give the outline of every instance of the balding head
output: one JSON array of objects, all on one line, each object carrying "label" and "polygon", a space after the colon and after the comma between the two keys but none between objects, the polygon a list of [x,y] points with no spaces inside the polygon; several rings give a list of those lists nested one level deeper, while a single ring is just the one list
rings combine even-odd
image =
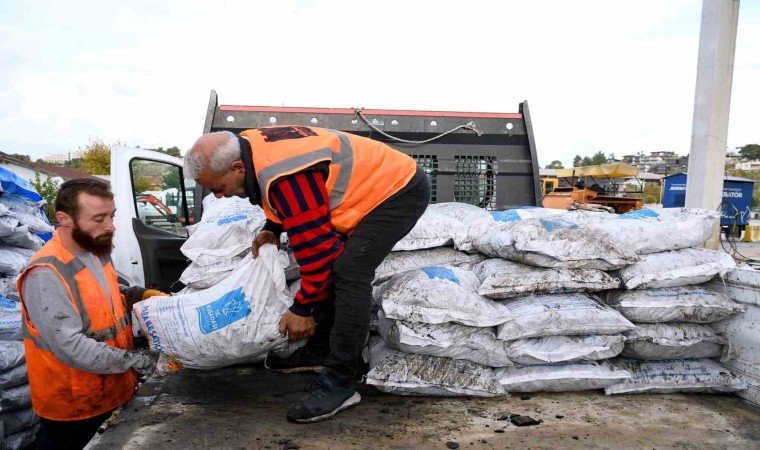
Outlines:
[{"label": "balding head", "polygon": [[240,147],[237,137],[233,133],[225,131],[206,134],[197,139],[189,151],[185,153],[184,162],[184,169],[186,178],[196,179],[208,171],[208,175],[222,175],[230,170],[232,163],[241,160]]}]

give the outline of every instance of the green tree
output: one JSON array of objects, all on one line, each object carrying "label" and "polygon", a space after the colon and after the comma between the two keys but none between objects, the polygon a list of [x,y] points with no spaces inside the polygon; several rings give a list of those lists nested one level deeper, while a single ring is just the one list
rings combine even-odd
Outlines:
[{"label": "green tree", "polygon": [[576,155],[573,161],[573,167],[578,167],[582,165],[582,159],[580,155]]},{"label": "green tree", "polygon": [[155,149],[152,149],[152,150],[172,156],[179,158],[181,158],[181,152],[179,148],[175,146],[164,149],[163,147],[159,147]]},{"label": "green tree", "polygon": [[106,175],[110,174],[110,169],[111,147],[100,138],[90,139],[90,143],[83,149],[83,153],[81,159],[81,168],[78,169],[90,175]]},{"label": "green tree", "polygon": [[587,156],[581,160],[581,166],[587,166],[594,165],[594,163],[592,159]]},{"label": "green tree", "polygon": [[42,181],[39,172],[35,170],[35,176],[34,180],[30,180],[30,183],[42,197],[45,201],[43,208],[48,220],[52,223],[57,223],[57,220],[55,216],[55,202],[58,191],[58,184],[49,177]]},{"label": "green tree", "polygon": [[28,155],[21,154],[15,153],[9,154],[10,157],[16,158],[21,160],[30,161],[31,161],[30,156]]},{"label": "green tree", "polygon": [[591,158],[592,163],[590,164],[593,165],[597,165],[604,164],[608,162],[606,155],[601,151],[596,152]]},{"label": "green tree", "polygon": [[756,160],[760,159],[760,144],[749,144],[742,147],[740,147],[739,154],[742,158],[750,160]]},{"label": "green tree", "polygon": [[544,168],[548,169],[563,169],[564,167],[562,162],[558,160],[555,160],[553,161]]}]

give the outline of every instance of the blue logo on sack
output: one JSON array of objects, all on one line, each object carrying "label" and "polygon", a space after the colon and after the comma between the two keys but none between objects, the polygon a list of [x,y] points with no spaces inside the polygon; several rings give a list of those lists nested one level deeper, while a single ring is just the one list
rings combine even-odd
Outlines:
[{"label": "blue logo on sack", "polygon": [[492,211],[490,212],[494,220],[498,222],[513,222],[522,220],[522,219],[516,210],[506,210],[504,211]]},{"label": "blue logo on sack", "polygon": [[658,213],[652,210],[648,209],[640,209],[642,210],[633,211],[620,215],[616,218],[621,219],[639,219],[653,217],[658,217],[659,215]]},{"label": "blue logo on sack", "polygon": [[221,219],[217,221],[217,225],[221,226],[230,223],[238,221],[247,219],[247,215],[235,215],[237,216],[228,217]]},{"label": "blue logo on sack", "polygon": [[554,220],[538,219],[546,231],[552,232],[556,230],[565,229],[574,229],[578,228],[578,225],[573,223],[564,221]]},{"label": "blue logo on sack", "polygon": [[203,334],[208,334],[223,328],[239,320],[244,318],[251,313],[250,304],[240,286],[237,290],[229,292],[220,298],[206,305],[196,308],[199,314],[199,322],[200,328]]},{"label": "blue logo on sack", "polygon": [[447,280],[456,283],[457,285],[461,285],[458,279],[451,269],[446,268],[442,267],[427,267],[422,269],[422,271],[425,272],[430,279],[438,279]]}]

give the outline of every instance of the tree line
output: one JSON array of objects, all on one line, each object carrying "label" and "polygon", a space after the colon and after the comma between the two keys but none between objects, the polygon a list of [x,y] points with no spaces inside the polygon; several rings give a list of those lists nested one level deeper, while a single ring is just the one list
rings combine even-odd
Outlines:
[{"label": "tree line", "polygon": [[[573,161],[573,167],[605,164],[616,160],[614,153],[607,155],[600,151],[590,157],[586,156],[582,157],[580,155],[576,155]],[[749,144],[739,148],[738,154],[742,159],[751,160],[760,160],[760,144]],[[544,167],[548,169],[563,169],[564,167],[563,163],[559,160],[555,160]]]}]

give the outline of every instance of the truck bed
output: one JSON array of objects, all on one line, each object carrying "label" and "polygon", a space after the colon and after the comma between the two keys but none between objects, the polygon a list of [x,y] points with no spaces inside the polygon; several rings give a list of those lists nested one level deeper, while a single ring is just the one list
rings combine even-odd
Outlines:
[{"label": "truck bed", "polygon": [[[361,385],[362,402],[328,421],[307,425],[288,423],[285,418],[288,406],[302,395],[303,389],[315,376],[304,374],[275,374],[255,365],[210,371],[184,370],[180,374],[146,382],[110,427],[90,444],[91,449],[141,448],[154,450],[184,448],[297,449],[352,449],[371,448],[414,449],[457,448],[490,449],[515,448],[603,448],[760,449],[760,409],[734,395],[670,394],[606,396],[601,392],[515,394],[495,399],[467,398],[403,397],[380,393],[371,386]],[[543,421],[538,425],[519,427],[509,421],[516,414]]]}]

